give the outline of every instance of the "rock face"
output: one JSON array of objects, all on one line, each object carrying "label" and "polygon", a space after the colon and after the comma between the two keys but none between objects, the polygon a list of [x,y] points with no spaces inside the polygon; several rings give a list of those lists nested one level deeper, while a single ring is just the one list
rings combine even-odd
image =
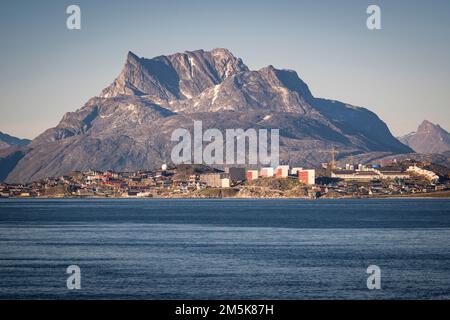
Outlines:
[{"label": "rock face", "polygon": [[401,142],[410,147],[415,151],[419,153],[430,154],[444,154],[450,151],[450,134],[445,130],[438,125],[425,120],[419,126],[416,132],[411,133],[399,138]]},{"label": "rock face", "polygon": [[194,120],[203,120],[203,129],[212,128],[224,129],[271,128],[280,129],[280,161],[298,165],[312,166],[330,160],[329,150],[335,145],[342,154],[358,154],[373,151],[392,153],[405,153],[413,151],[393,137],[385,124],[373,113],[366,109],[339,102],[313,97],[307,85],[291,70],[279,70],[271,66],[252,72],[240,59],[235,57],[226,49],[215,49],[211,51],[201,50],[148,59],[140,58],[130,52],[118,77],[96,97],[92,98],[79,110],[67,113],[56,127],[49,129],[36,138],[29,146],[30,150],[7,177],[7,182],[20,182],[58,175],[74,170],[97,169],[129,170],[158,168],[162,162],[170,162],[170,154],[174,143],[170,141],[171,133],[178,128],[192,129]]},{"label": "rock face", "polygon": [[22,139],[14,137],[4,133],[0,132],[0,150],[5,149],[11,147],[23,147],[29,144],[31,141],[27,139]]},{"label": "rock face", "polygon": [[146,96],[156,102],[181,99],[188,99],[197,96],[205,90],[220,83],[230,76],[248,70],[241,60],[235,57],[226,49],[215,49],[209,52],[201,50],[192,52],[178,53],[173,55],[156,57],[152,59],[139,58],[129,51],[124,68],[116,80],[107,88],[103,90],[101,96],[106,98],[119,95],[129,95]]}]

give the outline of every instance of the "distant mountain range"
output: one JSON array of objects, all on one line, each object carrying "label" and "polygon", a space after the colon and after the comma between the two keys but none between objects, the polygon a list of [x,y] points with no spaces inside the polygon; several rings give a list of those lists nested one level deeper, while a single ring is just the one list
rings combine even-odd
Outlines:
[{"label": "distant mountain range", "polygon": [[27,139],[22,139],[0,132],[0,150],[5,149],[11,147],[22,147],[27,145],[32,141]]},{"label": "distant mountain range", "polygon": [[450,135],[445,129],[441,128],[438,124],[434,124],[426,120],[419,125],[419,126],[416,132],[413,132],[406,135],[398,138],[401,142],[408,146],[418,153],[431,154],[445,154],[450,152]]},{"label": "distant mountain range", "polygon": [[160,167],[161,163],[170,161],[170,154],[173,144],[170,140],[171,132],[177,128],[192,128],[194,120],[203,120],[203,128],[217,128],[223,130],[230,128],[280,129],[280,154],[282,162],[298,165],[313,166],[330,160],[330,149],[337,147],[341,157],[369,153],[396,154],[413,152],[410,148],[393,137],[385,123],[374,113],[367,109],[332,100],[328,100],[314,97],[305,82],[293,70],[280,70],[270,66],[252,72],[242,61],[225,49],[215,49],[211,51],[200,50],[146,59],[129,52],[122,70],[117,78],[96,97],[92,98],[79,110],[67,113],[56,127],[47,130],[32,141],[24,155],[8,174],[7,182],[18,182],[29,181],[49,176],[56,176],[74,170],[96,169],[131,170]]},{"label": "distant mountain range", "polygon": [[22,139],[0,132],[0,181],[5,180],[8,175],[15,167],[18,162],[25,154],[27,150],[26,146],[32,141],[27,139]]}]

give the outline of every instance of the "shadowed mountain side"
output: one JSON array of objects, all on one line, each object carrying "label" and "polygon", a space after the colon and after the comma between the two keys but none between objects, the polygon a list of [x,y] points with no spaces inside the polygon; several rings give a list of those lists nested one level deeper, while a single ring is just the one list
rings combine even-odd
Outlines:
[{"label": "shadowed mountain side", "polygon": [[409,147],[405,146],[392,136],[388,127],[376,114],[364,108],[356,107],[342,103],[343,102],[321,99],[314,99],[314,107],[335,125],[341,129],[344,134],[354,135],[358,138],[364,140],[368,148],[374,151],[384,151],[388,150],[395,153],[406,153],[412,151]]},{"label": "shadowed mountain side", "polygon": [[24,147],[10,147],[5,149],[0,150],[0,181],[4,181],[10,173],[16,166],[19,161],[24,157],[28,150],[28,148]]}]

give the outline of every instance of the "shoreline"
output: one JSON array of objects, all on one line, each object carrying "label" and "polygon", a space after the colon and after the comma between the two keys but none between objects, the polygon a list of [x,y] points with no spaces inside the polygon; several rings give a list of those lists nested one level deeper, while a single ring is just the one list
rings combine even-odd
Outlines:
[{"label": "shoreline", "polygon": [[86,200],[90,199],[95,200],[101,199],[120,200],[172,200],[170,199],[177,200],[306,200],[310,201],[321,200],[347,200],[351,199],[356,200],[385,199],[450,199],[450,191],[445,192],[440,192],[424,194],[392,195],[385,195],[361,197],[346,196],[338,197],[320,197],[316,198],[302,197],[109,197],[95,196],[83,197],[77,196],[55,197],[43,197],[45,196],[37,197],[0,197],[0,200],[7,199],[11,199],[15,200],[22,199],[30,199],[55,200],[59,199],[64,200]]}]

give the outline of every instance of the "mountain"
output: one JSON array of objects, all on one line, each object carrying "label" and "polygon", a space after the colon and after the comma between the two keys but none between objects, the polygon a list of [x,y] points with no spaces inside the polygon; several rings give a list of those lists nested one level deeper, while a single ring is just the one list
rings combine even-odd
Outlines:
[{"label": "mountain", "polygon": [[411,161],[432,163],[438,165],[450,168],[450,154],[435,154],[413,153],[394,154],[386,152],[369,152],[340,158],[336,163],[340,166],[344,166],[348,163],[377,164],[385,165],[393,162],[394,161],[402,162],[403,161]]},{"label": "mountain", "polygon": [[410,147],[415,151],[419,153],[430,154],[443,154],[450,151],[450,133],[449,133],[438,125],[425,120],[419,126],[416,132],[413,132],[399,138],[401,142]]},{"label": "mountain", "polygon": [[4,181],[9,174],[15,167],[21,158],[22,159],[24,157],[28,150],[26,146],[31,142],[31,140],[14,137],[4,133],[0,132],[0,181]]},{"label": "mountain", "polygon": [[32,141],[30,140],[17,138],[4,133],[0,132],[0,150],[15,146],[16,147],[23,147],[27,145]]},{"label": "mountain", "polygon": [[12,147],[6,148],[0,150],[0,181],[4,181],[9,174],[15,167],[20,160],[25,156],[28,151],[27,147],[17,147]]},{"label": "mountain", "polygon": [[122,70],[116,79],[96,97],[92,98],[82,107],[76,111],[67,113],[56,127],[47,130],[32,141],[26,154],[17,164],[7,177],[8,182],[30,181],[48,176],[54,176],[75,170],[95,169],[132,170],[159,167],[161,163],[170,161],[170,154],[174,143],[170,141],[171,133],[178,128],[192,129],[194,120],[203,120],[203,128],[233,129],[237,128],[280,129],[280,161],[298,165],[311,166],[330,160],[329,150],[334,146],[338,148],[341,155],[358,154],[369,152],[406,153],[413,151],[393,137],[388,128],[374,113],[366,109],[336,101],[317,98],[313,96],[305,82],[293,70],[280,70],[270,66],[255,71],[251,70],[238,58],[225,49],[215,49],[210,51],[199,50],[146,59],[129,52]]}]

